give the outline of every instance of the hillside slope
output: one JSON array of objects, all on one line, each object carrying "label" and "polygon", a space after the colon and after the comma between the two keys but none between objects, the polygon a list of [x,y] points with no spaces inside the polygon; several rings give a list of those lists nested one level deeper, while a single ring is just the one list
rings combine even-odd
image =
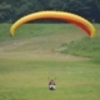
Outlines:
[{"label": "hillside slope", "polygon": [[[84,31],[77,27],[71,24],[27,24],[23,26],[17,30],[15,35],[14,37],[10,37],[9,34],[9,30],[11,25],[7,24],[1,24],[0,27],[3,30],[0,30],[0,58],[6,58],[23,59],[40,59],[44,60],[48,59],[53,60],[53,59],[64,60],[87,60],[88,58],[81,54],[77,56],[72,54],[75,54],[73,53],[67,52],[67,55],[66,52],[62,54],[62,52],[71,47],[72,44],[73,46],[72,42],[84,41],[83,37],[84,38],[88,38],[89,39],[87,35]],[[66,47],[65,48],[66,44],[71,46]],[[80,44],[78,43],[74,44],[76,45],[76,46]],[[68,49],[71,51],[75,48],[71,48],[73,49]],[[76,52],[77,52],[77,49],[73,51]],[[100,25],[95,26],[98,28],[99,26]],[[5,28],[5,29],[3,28],[4,26]],[[91,45],[92,47],[92,44]],[[82,57],[83,56],[85,57]]]}]

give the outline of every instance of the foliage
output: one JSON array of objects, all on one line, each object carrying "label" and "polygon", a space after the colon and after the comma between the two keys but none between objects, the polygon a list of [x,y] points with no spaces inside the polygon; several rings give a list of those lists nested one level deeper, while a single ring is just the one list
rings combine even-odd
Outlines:
[{"label": "foliage", "polygon": [[[20,0],[22,1],[18,0],[17,1],[15,0],[0,0],[0,22],[11,22],[15,21],[21,17],[27,14],[32,13],[37,11],[46,10],[56,10],[67,11],[75,13],[80,15],[86,18],[91,21],[100,22],[100,2],[99,2],[100,0],[95,0],[97,1],[93,0]],[[96,16],[97,15],[99,16]]]}]

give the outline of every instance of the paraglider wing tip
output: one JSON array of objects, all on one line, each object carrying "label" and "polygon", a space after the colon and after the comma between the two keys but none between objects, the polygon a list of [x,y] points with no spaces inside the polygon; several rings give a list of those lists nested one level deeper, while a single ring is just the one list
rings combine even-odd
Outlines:
[{"label": "paraglider wing tip", "polygon": [[95,30],[96,32],[95,27],[91,34],[90,38],[93,38],[95,35]]},{"label": "paraglider wing tip", "polygon": [[13,37],[14,35],[10,33],[10,36]]},{"label": "paraglider wing tip", "polygon": [[93,34],[89,37],[92,38],[94,37],[94,34]]},{"label": "paraglider wing tip", "polygon": [[10,36],[14,36],[14,33],[10,31]]},{"label": "paraglider wing tip", "polygon": [[10,32],[10,36],[14,36],[14,31],[11,27]]}]

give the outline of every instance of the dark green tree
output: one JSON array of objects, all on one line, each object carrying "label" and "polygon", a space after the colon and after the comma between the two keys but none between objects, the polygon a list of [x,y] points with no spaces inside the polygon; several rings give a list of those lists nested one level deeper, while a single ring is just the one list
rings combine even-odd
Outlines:
[{"label": "dark green tree", "polygon": [[82,16],[86,18],[91,21],[100,22],[100,0],[0,0],[0,22],[13,22],[20,18],[21,17],[30,13],[37,12],[35,11],[50,10],[57,10],[71,12]]}]

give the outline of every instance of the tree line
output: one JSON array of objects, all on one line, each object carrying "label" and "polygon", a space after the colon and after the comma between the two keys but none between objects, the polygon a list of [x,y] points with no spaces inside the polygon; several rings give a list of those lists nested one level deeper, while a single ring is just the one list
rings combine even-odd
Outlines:
[{"label": "tree line", "polygon": [[93,22],[100,23],[100,0],[0,0],[0,23],[5,22],[13,22],[20,18],[21,17],[28,14],[39,11],[47,10],[51,10],[64,11],[71,12],[77,14],[86,18],[90,21]]}]

